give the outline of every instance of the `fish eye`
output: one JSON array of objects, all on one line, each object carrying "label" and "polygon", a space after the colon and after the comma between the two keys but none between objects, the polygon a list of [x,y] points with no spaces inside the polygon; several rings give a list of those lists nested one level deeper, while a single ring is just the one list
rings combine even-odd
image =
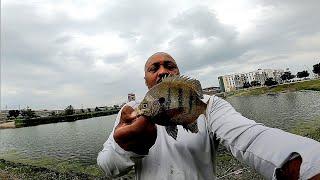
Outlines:
[{"label": "fish eye", "polygon": [[147,108],[147,103],[145,103],[141,106],[144,108]]},{"label": "fish eye", "polygon": [[160,104],[163,104],[165,102],[165,98],[164,97],[160,97],[158,101],[159,101]]}]

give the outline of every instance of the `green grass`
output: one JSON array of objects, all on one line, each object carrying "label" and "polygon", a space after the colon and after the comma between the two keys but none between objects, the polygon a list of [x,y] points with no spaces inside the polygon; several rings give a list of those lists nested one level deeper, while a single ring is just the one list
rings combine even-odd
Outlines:
[{"label": "green grass", "polygon": [[253,88],[238,90],[233,92],[229,92],[227,96],[229,97],[234,96],[248,96],[265,94],[270,93],[292,92],[294,91],[307,90],[320,91],[320,79],[316,79],[316,80],[305,81],[295,82],[297,83],[285,84],[279,85],[275,87],[269,87]]},{"label": "green grass", "polygon": [[[14,151],[12,151],[0,155],[0,158],[13,163],[25,165],[26,166],[21,166],[22,168],[20,173],[25,173],[25,171],[33,171],[34,168],[29,168],[31,167],[39,167],[48,169],[48,171],[51,170],[55,172],[62,173],[71,173],[69,172],[87,175],[95,177],[102,177],[103,173],[101,169],[96,165],[83,165],[79,163],[75,162],[57,160],[57,159],[45,157],[34,159],[30,159],[26,157],[21,156],[21,155]],[[4,169],[3,164],[0,164],[0,169]],[[16,167],[10,170],[15,172]]]},{"label": "green grass", "polygon": [[82,173],[68,172],[60,172],[49,169],[42,167],[34,166],[21,163],[17,163],[5,160],[0,159],[0,179],[33,179],[53,179],[51,180],[58,179],[64,179],[68,180],[83,179],[87,180],[87,179],[91,180],[95,179],[107,179],[101,176],[93,176],[86,174]]},{"label": "green grass", "polygon": [[320,118],[311,122],[307,122],[303,121],[300,123],[299,123],[293,128],[289,131],[292,133],[303,136],[313,139],[320,142]]}]

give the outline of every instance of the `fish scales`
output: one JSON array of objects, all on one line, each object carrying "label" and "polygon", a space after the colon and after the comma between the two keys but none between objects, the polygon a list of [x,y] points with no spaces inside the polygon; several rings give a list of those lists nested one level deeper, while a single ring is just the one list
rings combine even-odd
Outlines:
[{"label": "fish scales", "polygon": [[201,85],[199,81],[194,79],[189,78],[184,76],[170,76],[163,79],[160,83],[156,85],[148,91],[143,100],[139,106],[136,110],[138,115],[142,115],[147,116],[155,123],[166,126],[166,129],[169,135],[176,139],[177,135],[177,125],[181,125],[187,130],[189,130],[194,133],[198,132],[197,124],[196,120],[200,114],[203,114],[207,105],[200,99],[203,97]]}]

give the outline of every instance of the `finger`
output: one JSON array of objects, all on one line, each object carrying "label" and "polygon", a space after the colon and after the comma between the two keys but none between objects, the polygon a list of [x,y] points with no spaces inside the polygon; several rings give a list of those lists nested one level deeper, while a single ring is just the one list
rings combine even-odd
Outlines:
[{"label": "finger", "polygon": [[131,113],[135,111],[134,110],[133,108],[129,106],[125,106],[122,110],[121,112],[120,123],[131,123],[131,120],[132,122],[134,118],[132,116],[131,118]]},{"label": "finger", "polygon": [[155,124],[151,123],[149,120],[142,116],[141,116],[137,118],[130,124],[127,124],[123,123],[118,125],[114,134],[114,138],[118,140],[117,138],[121,139],[124,142],[132,140],[137,138],[146,132],[150,132],[154,131],[155,127]]}]

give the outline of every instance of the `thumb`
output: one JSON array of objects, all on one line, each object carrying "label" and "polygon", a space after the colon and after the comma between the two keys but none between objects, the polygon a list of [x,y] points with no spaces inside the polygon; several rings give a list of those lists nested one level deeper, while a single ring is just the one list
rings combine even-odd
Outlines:
[{"label": "thumb", "polygon": [[136,117],[137,119],[137,112],[136,111],[132,111],[130,115],[129,114],[129,118],[135,119]]}]

